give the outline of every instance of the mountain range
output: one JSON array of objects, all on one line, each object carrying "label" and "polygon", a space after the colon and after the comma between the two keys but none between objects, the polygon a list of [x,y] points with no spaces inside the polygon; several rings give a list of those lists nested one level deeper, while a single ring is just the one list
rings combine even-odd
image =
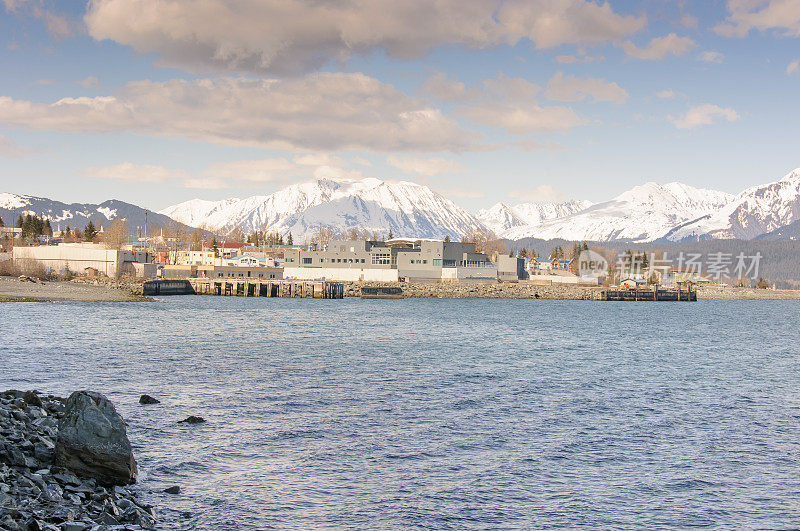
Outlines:
[{"label": "mountain range", "polygon": [[[426,186],[405,181],[393,182],[370,178],[359,180],[318,179],[289,186],[271,194],[211,201],[196,199],[177,204],[149,216],[150,224],[163,226],[175,220],[189,227],[203,227],[221,234],[228,234],[235,229],[248,233],[258,230],[276,231],[284,235],[291,233],[296,241],[307,241],[322,227],[345,233],[351,229],[421,238],[459,238],[475,230],[491,230],[500,237],[512,240],[528,239],[609,242],[685,242],[715,239],[796,239],[800,234],[800,182],[799,168],[777,181],[749,188],[736,195],[671,182],[663,185],[651,182],[632,188],[607,201],[596,203],[578,200],[547,203],[497,204],[474,215]],[[0,214],[8,225],[12,207],[50,217],[52,223],[80,228],[91,219],[96,226],[107,224],[116,216],[126,217],[131,228],[144,225],[144,208],[114,200],[98,204],[66,204],[48,199],[0,193]]]},{"label": "mountain range", "polygon": [[[67,229],[82,229],[91,221],[98,230],[111,224],[117,216],[125,219],[131,232],[143,232],[146,218],[151,233],[159,227],[173,227],[177,223],[167,216],[153,212],[132,204],[117,200],[109,200],[99,204],[81,203],[69,204],[45,198],[7,193],[0,193],[0,217],[7,226],[13,226],[15,222],[14,218],[30,213],[50,220],[52,229],[56,232]],[[192,228],[178,224],[188,230]]]}]

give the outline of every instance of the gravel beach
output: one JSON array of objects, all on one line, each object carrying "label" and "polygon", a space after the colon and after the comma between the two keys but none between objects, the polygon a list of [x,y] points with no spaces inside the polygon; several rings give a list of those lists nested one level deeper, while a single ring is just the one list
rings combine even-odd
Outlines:
[{"label": "gravel beach", "polygon": [[0,277],[0,301],[48,301],[61,300],[95,302],[128,302],[148,300],[148,298],[135,295],[128,291],[99,283],[97,285],[87,282],[53,281],[21,281],[15,277]]}]

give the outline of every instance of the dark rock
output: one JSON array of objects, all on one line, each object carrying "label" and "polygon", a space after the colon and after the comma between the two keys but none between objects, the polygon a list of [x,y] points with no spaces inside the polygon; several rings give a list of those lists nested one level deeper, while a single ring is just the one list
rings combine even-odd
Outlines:
[{"label": "dark rock", "polygon": [[152,404],[158,404],[161,402],[160,401],[147,394],[142,394],[139,400],[140,405],[141,404],[147,405]]},{"label": "dark rock", "polygon": [[206,422],[204,418],[197,416],[190,416],[185,419],[178,422],[181,423],[194,424],[198,424]]},{"label": "dark rock", "polygon": [[181,489],[180,486],[173,486],[163,490],[164,493],[170,494],[174,494],[176,495],[181,493]]},{"label": "dark rock", "polygon": [[68,400],[63,418],[59,422],[58,437],[55,449],[55,461],[57,465],[67,469],[78,475],[96,479],[99,483],[109,485],[122,485],[135,483],[137,476],[137,468],[130,443],[127,437],[125,423],[112,404],[102,394],[86,391],[73,392]]},{"label": "dark rock", "polygon": [[37,395],[34,391],[26,391],[23,396],[23,399],[27,405],[32,406],[39,407],[43,407],[43,403],[41,399]]}]

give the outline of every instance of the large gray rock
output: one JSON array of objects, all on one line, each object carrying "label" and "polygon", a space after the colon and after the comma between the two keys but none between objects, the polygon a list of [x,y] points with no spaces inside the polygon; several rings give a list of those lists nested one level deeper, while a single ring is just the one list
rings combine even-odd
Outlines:
[{"label": "large gray rock", "polygon": [[72,394],[67,401],[65,412],[59,424],[55,453],[56,465],[66,468],[80,476],[97,479],[98,483],[108,485],[123,485],[135,483],[137,476],[137,467],[126,431],[124,420],[116,411],[113,405],[101,394],[88,391],[77,391]]}]

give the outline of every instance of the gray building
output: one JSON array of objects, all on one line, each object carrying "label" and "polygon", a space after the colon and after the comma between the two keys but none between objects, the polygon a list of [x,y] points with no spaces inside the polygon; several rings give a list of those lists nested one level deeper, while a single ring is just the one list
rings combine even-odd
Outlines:
[{"label": "gray building", "polygon": [[284,275],[288,278],[323,278],[341,280],[382,280],[389,281],[402,279],[435,280],[452,280],[470,278],[497,279],[497,268],[484,254],[476,252],[474,243],[451,242],[436,240],[404,239],[394,239],[386,242],[370,241],[334,241],[323,251],[286,250]]}]

